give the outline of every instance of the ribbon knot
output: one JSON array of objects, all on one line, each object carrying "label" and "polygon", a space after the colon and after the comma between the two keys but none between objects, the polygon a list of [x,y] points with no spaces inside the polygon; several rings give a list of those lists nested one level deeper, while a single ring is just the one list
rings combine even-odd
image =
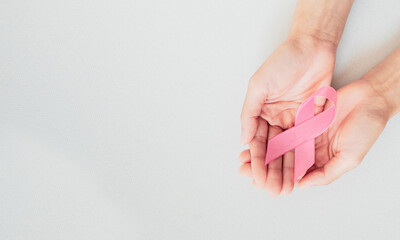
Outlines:
[{"label": "ribbon knot", "polygon": [[[317,137],[327,130],[332,123],[335,116],[337,96],[335,90],[331,87],[322,87],[302,103],[298,110],[295,121],[295,126],[270,139],[268,142],[265,164],[266,165],[277,158],[289,151],[295,148],[294,175],[294,181],[295,181],[304,174],[315,162],[315,138]],[[334,104],[330,107],[317,115],[314,115],[314,102],[316,97],[324,97],[330,100]]]}]

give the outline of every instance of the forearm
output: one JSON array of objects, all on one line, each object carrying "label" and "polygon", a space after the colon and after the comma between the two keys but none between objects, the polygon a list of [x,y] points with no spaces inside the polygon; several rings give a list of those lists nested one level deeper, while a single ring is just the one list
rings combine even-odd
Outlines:
[{"label": "forearm", "polygon": [[295,11],[289,36],[289,39],[309,39],[317,41],[327,45],[335,49],[339,43],[342,35],[349,12],[353,3],[353,0],[299,0]]},{"label": "forearm", "polygon": [[386,106],[381,106],[386,108],[389,118],[395,115],[400,112],[400,47],[399,47],[382,61],[363,76],[361,80],[367,82],[373,89],[375,94],[382,97]]}]

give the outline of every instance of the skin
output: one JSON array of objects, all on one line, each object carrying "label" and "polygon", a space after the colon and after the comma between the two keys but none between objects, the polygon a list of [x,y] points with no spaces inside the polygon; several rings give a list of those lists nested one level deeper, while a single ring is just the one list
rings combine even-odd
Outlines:
[{"label": "skin", "polygon": [[[243,109],[243,116],[249,115],[254,117],[248,118],[243,118],[243,123],[256,130],[253,138],[249,143],[252,161],[251,162],[256,185],[261,188],[267,188],[272,195],[276,195],[280,193],[283,187],[283,192],[291,192],[293,185],[292,174],[287,174],[293,167],[293,154],[289,153],[277,160],[266,166],[264,165],[266,150],[266,141],[293,125],[297,109],[304,100],[321,86],[329,85],[332,76],[334,64],[334,55],[332,50],[315,44],[311,42],[302,43],[289,40],[279,47],[259,69],[251,79],[249,85],[245,105]],[[266,97],[260,100],[254,99],[249,96],[259,95]],[[319,102],[319,111],[321,111],[324,102]],[[269,90],[261,93],[260,90]],[[284,178],[281,174],[285,171]],[[319,48],[319,51],[312,50]],[[314,79],[314,81],[309,81],[309,79]]]},{"label": "skin", "polygon": [[[293,126],[297,109],[304,100],[320,87],[330,85],[333,73],[337,46],[339,42],[352,4],[352,0],[341,0],[341,4],[337,4],[337,0],[299,0],[294,16],[292,26],[288,38],[262,65],[250,79],[241,115],[242,130],[241,145],[249,144],[249,149],[241,153],[240,158],[242,162],[246,162],[246,166],[241,166],[240,173],[247,172],[242,169],[251,169],[251,175],[254,179],[253,184],[259,188],[266,188],[272,196],[278,196],[281,192],[288,194],[293,190],[293,152],[289,152],[279,159],[266,166],[264,164],[266,152],[266,146],[268,139]],[[325,101],[323,100],[316,103],[316,113],[322,112]]]},{"label": "skin", "polygon": [[[390,55],[359,80],[345,86],[337,91],[338,95],[337,111],[335,120],[328,130],[316,139],[316,163],[298,183],[299,187],[306,187],[329,184],[339,177],[359,164],[367,153],[383,130],[388,120],[400,111],[400,46]],[[241,175],[249,177],[254,177],[254,173],[252,161],[251,150],[245,150],[240,155],[239,160],[243,163],[239,170]],[[283,167],[281,175],[285,176],[285,170]]]}]

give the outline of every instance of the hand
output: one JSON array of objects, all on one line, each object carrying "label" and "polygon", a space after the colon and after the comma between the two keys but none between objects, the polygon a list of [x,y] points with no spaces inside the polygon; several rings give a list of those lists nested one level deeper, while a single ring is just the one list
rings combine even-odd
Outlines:
[{"label": "hand", "polygon": [[340,89],[338,92],[337,114],[334,122],[329,129],[316,139],[316,160],[315,164],[299,182],[299,187],[307,187],[317,185],[325,185],[330,183],[359,164],[367,153],[383,130],[391,115],[385,99],[371,86],[370,82],[359,80]]},{"label": "hand", "polygon": [[[325,185],[330,183],[346,172],[357,166],[362,160],[384,128],[391,114],[387,106],[387,102],[371,85],[368,81],[360,80],[343,87],[338,92],[337,113],[333,124],[329,129],[316,139],[316,163],[299,182],[299,187],[307,187],[317,185]],[[246,159],[242,157],[241,159],[244,163],[241,168],[241,175],[252,177],[251,167],[249,164],[250,159]]]},{"label": "hand", "polygon": [[[243,162],[251,162],[243,166],[240,170],[251,169],[255,185],[262,188],[267,188],[272,195],[277,195],[281,192],[290,193],[293,188],[293,153],[289,152],[279,159],[271,163],[266,167],[264,163],[266,151],[266,142],[270,138],[293,125],[297,109],[301,103],[316,90],[322,86],[330,84],[333,73],[336,49],[340,41],[346,21],[354,0],[344,0],[339,3],[334,0],[322,0],[318,1],[308,0],[299,0],[294,14],[288,40],[279,47],[266,61],[250,79],[247,93],[241,116],[242,124],[242,145],[249,144],[250,149],[241,153],[240,158]],[[325,101],[317,102],[316,112],[321,111]]]},{"label": "hand", "polygon": [[[279,159],[272,162],[267,166],[265,166],[266,143],[268,139],[293,126],[297,110],[301,103],[315,91],[322,86],[330,85],[334,67],[336,47],[326,42],[318,42],[311,38],[306,39],[290,39],[280,46],[265,62],[250,79],[241,117],[242,123],[242,144],[249,144],[250,150],[243,151],[239,157],[244,164],[239,171],[243,173],[251,170],[255,185],[260,188],[267,188],[271,195],[278,195],[282,192],[288,194],[293,190],[293,165],[294,157],[293,152],[289,152]],[[318,112],[322,111],[325,101],[316,102]]]}]

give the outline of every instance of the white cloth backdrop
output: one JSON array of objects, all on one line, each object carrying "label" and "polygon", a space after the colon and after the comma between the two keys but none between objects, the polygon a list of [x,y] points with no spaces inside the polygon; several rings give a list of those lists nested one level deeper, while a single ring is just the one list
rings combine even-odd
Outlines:
[{"label": "white cloth backdrop", "polygon": [[[296,1],[257,0],[253,1],[118,0],[114,1],[76,0],[63,1],[37,0],[2,0],[0,4],[0,239],[97,239],[379,239],[395,239],[400,237],[400,115],[392,119],[361,165],[329,186],[294,191],[290,196],[271,199],[266,192],[253,188],[250,180],[240,177],[237,172],[238,164],[240,126],[239,117],[248,79],[263,61],[287,36]],[[339,87],[359,78],[400,44],[400,1],[362,0],[354,3],[338,52],[333,86]]]}]

